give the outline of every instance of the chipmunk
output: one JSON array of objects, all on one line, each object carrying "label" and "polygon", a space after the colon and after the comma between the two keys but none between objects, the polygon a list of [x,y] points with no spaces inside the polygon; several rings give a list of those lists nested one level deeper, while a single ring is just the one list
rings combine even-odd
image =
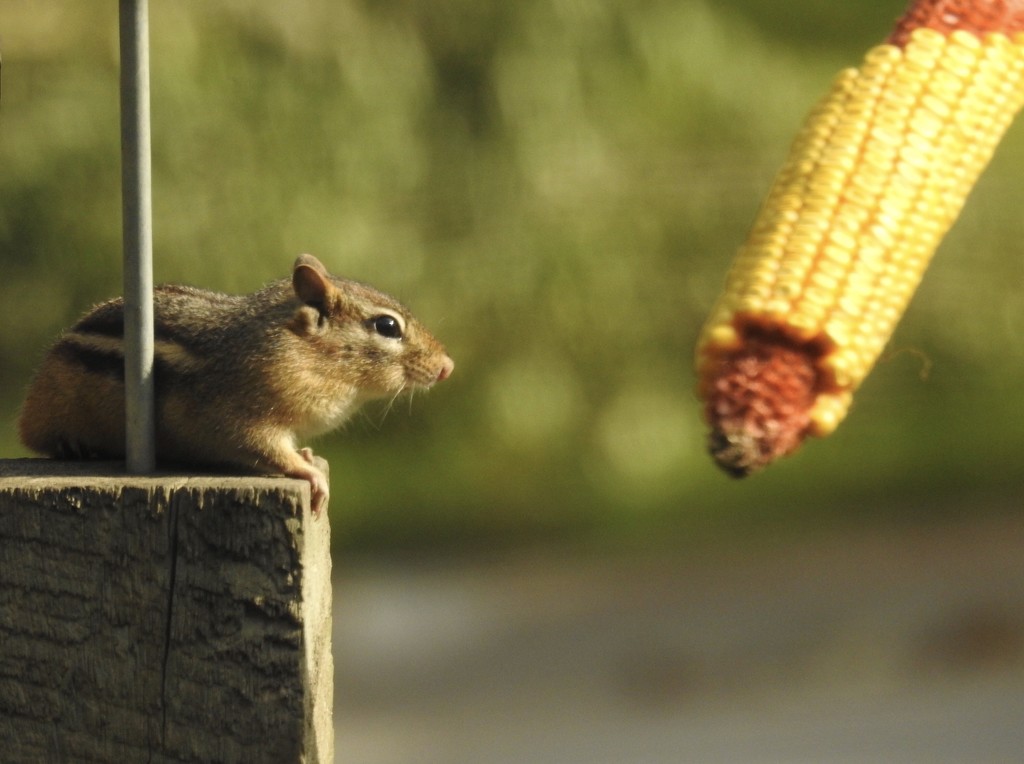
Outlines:
[{"label": "chipmunk", "polygon": [[[449,377],[455,365],[443,346],[395,299],[361,283],[332,277],[316,257],[303,254],[295,261],[291,280],[279,280],[250,295],[228,295],[186,286],[166,285],[154,289],[156,454],[158,462],[243,468],[262,473],[279,473],[310,482],[312,511],[318,515],[329,498],[328,482],[311,449],[297,447],[297,441],[341,426],[365,401],[395,396],[410,388],[426,388]],[[22,442],[33,451],[60,458],[120,458],[125,454],[123,300],[119,298],[97,305],[64,333],[46,355],[29,388],[17,425]]]}]

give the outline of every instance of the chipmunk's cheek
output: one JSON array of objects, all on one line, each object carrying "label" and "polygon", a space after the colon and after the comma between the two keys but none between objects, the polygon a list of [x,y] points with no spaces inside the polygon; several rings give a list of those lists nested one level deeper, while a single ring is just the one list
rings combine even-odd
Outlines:
[{"label": "chipmunk's cheek", "polygon": [[371,383],[369,389],[375,389],[377,397],[389,397],[401,392],[409,385],[408,374],[405,368],[401,365],[395,364],[382,375],[378,374],[378,378]]}]

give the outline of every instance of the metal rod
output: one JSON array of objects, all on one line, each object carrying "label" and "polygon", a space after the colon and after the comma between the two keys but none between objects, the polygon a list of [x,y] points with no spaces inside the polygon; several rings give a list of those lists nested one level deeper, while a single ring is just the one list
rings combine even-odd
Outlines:
[{"label": "metal rod", "polygon": [[126,439],[126,459],[128,471],[133,474],[151,473],[155,467],[155,426],[153,370],[154,342],[153,303],[150,118],[148,27],[148,0],[120,0],[120,63],[124,285],[124,332]]}]

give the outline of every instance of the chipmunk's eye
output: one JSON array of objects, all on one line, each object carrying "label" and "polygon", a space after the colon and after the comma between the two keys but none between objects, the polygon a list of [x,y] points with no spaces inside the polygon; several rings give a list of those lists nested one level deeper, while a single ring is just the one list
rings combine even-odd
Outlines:
[{"label": "chipmunk's eye", "polygon": [[371,324],[375,332],[386,338],[401,339],[403,335],[402,325],[398,319],[393,316],[384,314],[371,319]]}]

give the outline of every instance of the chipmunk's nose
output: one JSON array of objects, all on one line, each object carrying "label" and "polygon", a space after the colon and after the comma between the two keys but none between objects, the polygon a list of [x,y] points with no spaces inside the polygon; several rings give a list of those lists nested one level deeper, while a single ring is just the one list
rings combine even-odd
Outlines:
[{"label": "chipmunk's nose", "polygon": [[437,377],[437,382],[443,381],[450,376],[454,369],[454,362],[450,357],[446,356]]}]

